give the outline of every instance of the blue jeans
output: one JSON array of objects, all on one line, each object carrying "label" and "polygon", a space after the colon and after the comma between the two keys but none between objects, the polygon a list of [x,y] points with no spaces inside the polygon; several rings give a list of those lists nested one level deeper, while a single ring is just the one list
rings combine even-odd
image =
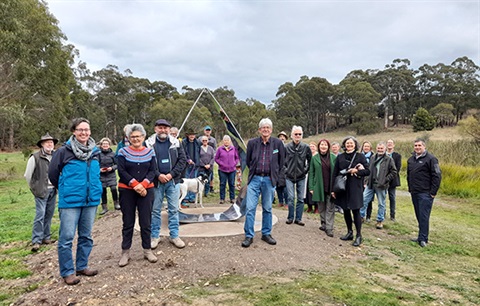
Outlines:
[{"label": "blue jeans", "polygon": [[375,193],[377,195],[378,205],[377,219],[375,220],[378,222],[382,222],[384,221],[386,205],[386,196],[387,190],[384,190],[376,188],[370,188],[367,186],[364,191],[363,194],[363,206],[360,211],[361,217],[365,219],[367,209],[369,204],[373,199]]},{"label": "blue jeans", "polygon": [[226,192],[226,186],[228,182],[230,200],[234,200],[235,198],[235,187],[236,171],[230,172],[231,173],[220,171],[219,169],[218,173],[220,181],[220,200],[225,200]]},{"label": "blue jeans", "polygon": [[271,180],[269,176],[262,176],[254,175],[247,187],[246,204],[246,214],[244,226],[244,231],[247,238],[254,238],[254,230],[256,209],[260,195],[262,199],[262,230],[261,228],[262,235],[270,235],[272,227],[272,204],[275,188],[272,184]]},{"label": "blue jeans", "polygon": [[165,184],[158,183],[158,187],[154,188],[154,198],[152,214],[151,227],[151,234],[152,238],[159,238],[160,234],[161,222],[161,213],[163,205],[163,200],[165,196],[167,200],[168,210],[168,226],[171,238],[177,238],[179,235],[179,215],[178,211],[179,207],[179,200],[180,184],[175,184],[173,179]]},{"label": "blue jeans", "polygon": [[412,193],[411,196],[414,207],[415,213],[416,218],[418,222],[419,233],[418,234],[418,241],[423,241],[428,242],[429,230],[429,220],[433,204],[434,198],[430,194],[426,193]]},{"label": "blue jeans", "polygon": [[286,186],[281,186],[283,187],[278,187],[276,188],[278,197],[279,204],[288,204],[288,195],[287,191]]},{"label": "blue jeans", "polygon": [[[93,241],[91,234],[97,210],[97,206],[93,206],[89,207],[69,208],[59,209],[60,225],[58,245],[58,258],[61,277],[65,277],[74,273],[76,271],[83,270],[88,268],[88,261],[93,245]],[[76,254],[76,262],[74,267],[73,260],[72,247],[76,230],[78,234]]]},{"label": "blue jeans", "polygon": [[[288,215],[287,219],[292,220],[301,221],[303,213],[304,207],[305,189],[306,179],[303,179],[295,183],[291,181],[287,177],[286,182],[286,187],[288,195],[287,201],[288,205]],[[295,198],[295,190],[297,195],[296,200],[296,205],[294,204]]]},{"label": "blue jeans", "polygon": [[43,240],[51,239],[51,221],[55,211],[57,190],[54,188],[50,188],[48,191],[47,197],[41,198],[35,197],[36,211],[35,220],[34,218],[32,233],[32,243],[35,244],[36,243],[41,244]]},{"label": "blue jeans", "polygon": [[[191,165],[187,165],[185,173],[185,178],[196,178],[198,175],[198,168],[193,164]],[[184,201],[189,202],[193,202],[195,199],[195,193],[190,191],[188,191],[186,196],[184,199]]]}]

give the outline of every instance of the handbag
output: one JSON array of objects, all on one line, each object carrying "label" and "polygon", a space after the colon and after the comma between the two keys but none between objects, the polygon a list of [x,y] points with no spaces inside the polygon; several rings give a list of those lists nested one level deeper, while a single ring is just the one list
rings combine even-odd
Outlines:
[{"label": "handbag", "polygon": [[[340,174],[335,177],[333,186],[332,191],[336,193],[341,193],[346,191],[346,187],[347,175],[345,172],[345,174]],[[356,156],[356,153],[355,153],[347,169],[349,169],[351,166]],[[340,173],[344,172],[342,171],[340,171]],[[344,170],[346,173],[346,169]]]},{"label": "handbag", "polygon": [[337,175],[335,178],[333,186],[333,192],[338,193],[345,192],[346,190],[346,186],[347,176],[345,175]]}]

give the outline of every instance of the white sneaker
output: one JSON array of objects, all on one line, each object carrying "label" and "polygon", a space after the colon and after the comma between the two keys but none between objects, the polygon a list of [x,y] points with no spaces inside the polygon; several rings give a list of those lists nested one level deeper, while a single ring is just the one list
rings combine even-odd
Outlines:
[{"label": "white sneaker", "polygon": [[171,243],[176,246],[176,247],[180,249],[185,247],[185,243],[178,237],[176,238],[169,238],[170,243]]},{"label": "white sneaker", "polygon": [[157,247],[160,242],[160,237],[156,238],[153,238],[152,236],[151,241],[151,249],[153,249],[157,248]]}]

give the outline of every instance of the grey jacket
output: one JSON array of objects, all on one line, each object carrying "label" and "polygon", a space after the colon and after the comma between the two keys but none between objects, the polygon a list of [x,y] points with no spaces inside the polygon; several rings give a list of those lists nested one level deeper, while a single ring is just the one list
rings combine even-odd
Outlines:
[{"label": "grey jacket", "polygon": [[369,166],[370,174],[367,179],[367,186],[372,189],[373,187],[384,190],[389,188],[389,183],[397,176],[397,170],[394,161],[391,157],[386,154],[382,155],[375,154],[371,157]]}]

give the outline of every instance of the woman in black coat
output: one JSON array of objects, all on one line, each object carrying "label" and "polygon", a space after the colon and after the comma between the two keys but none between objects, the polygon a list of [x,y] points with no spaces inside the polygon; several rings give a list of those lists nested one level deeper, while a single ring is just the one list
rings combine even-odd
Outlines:
[{"label": "woman in black coat", "polygon": [[332,192],[332,197],[336,199],[336,204],[340,206],[344,211],[344,218],[348,231],[346,235],[339,238],[342,240],[354,240],[352,225],[352,214],[356,232],[356,237],[353,246],[359,246],[362,242],[361,228],[362,224],[360,210],[363,205],[363,183],[364,177],[369,175],[370,171],[365,156],[358,152],[359,146],[358,141],[352,136],[347,136],[342,142],[341,146],[344,152],[337,157],[335,164],[333,175],[334,178],[340,174],[340,171],[345,170],[347,174],[346,191],[338,193]]},{"label": "woman in black coat", "polygon": [[117,210],[121,209],[118,201],[117,182],[116,172],[117,168],[117,159],[115,154],[110,147],[111,145],[111,140],[108,138],[103,138],[100,142],[100,148],[101,152],[100,157],[100,179],[102,183],[103,192],[102,195],[102,211],[99,213],[102,215],[108,212],[107,199],[107,189],[110,188],[110,189],[114,203],[114,208]]}]

